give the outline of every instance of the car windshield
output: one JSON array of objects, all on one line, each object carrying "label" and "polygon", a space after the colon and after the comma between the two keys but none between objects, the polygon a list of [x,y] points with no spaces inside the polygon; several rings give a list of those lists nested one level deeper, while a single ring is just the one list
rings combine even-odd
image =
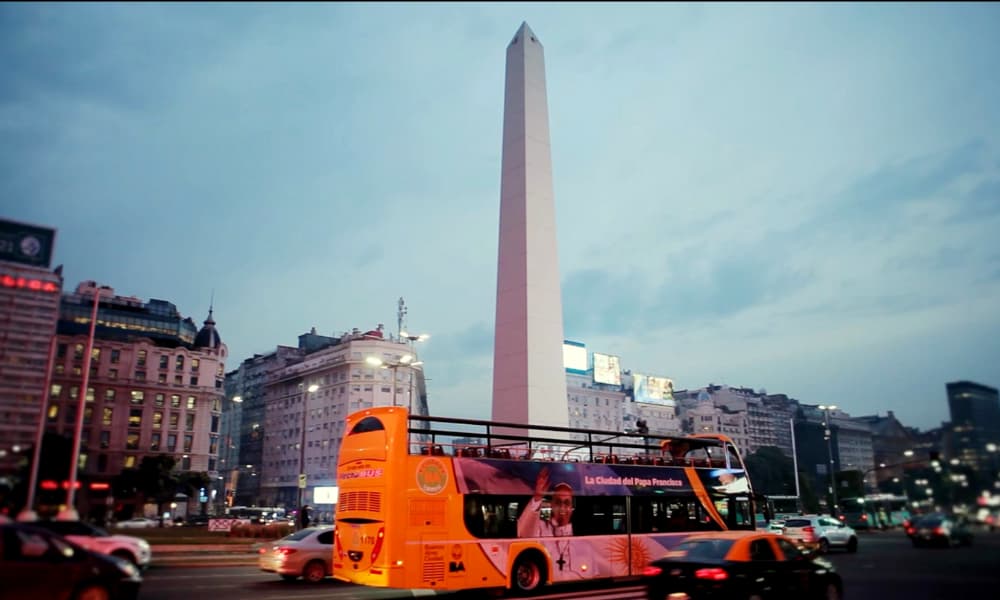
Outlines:
[{"label": "car windshield", "polygon": [[917,522],[920,526],[929,527],[935,527],[941,524],[947,520],[944,516],[936,515],[931,516],[927,516],[922,518]]},{"label": "car windshield", "polygon": [[784,525],[791,528],[798,527],[805,527],[810,525],[812,523],[806,519],[789,519],[785,521]]},{"label": "car windshield", "polygon": [[733,540],[723,539],[699,539],[695,540],[687,540],[680,543],[674,550],[686,552],[687,558],[698,559],[720,559],[724,557],[734,543]]},{"label": "car windshield", "polygon": [[307,528],[295,532],[281,539],[282,542],[287,541],[299,541],[306,538],[317,530],[311,528]]},{"label": "car windshield", "polygon": [[61,535],[72,535],[94,537],[111,537],[107,531],[80,521],[56,521],[40,521],[35,524]]}]

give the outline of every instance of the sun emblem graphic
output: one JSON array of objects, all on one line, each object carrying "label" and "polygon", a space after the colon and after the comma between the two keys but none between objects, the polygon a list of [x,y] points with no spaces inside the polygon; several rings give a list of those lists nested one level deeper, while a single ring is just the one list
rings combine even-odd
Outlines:
[{"label": "sun emblem graphic", "polygon": [[[626,576],[627,575],[641,573],[643,569],[653,558],[640,538],[634,538],[630,541],[624,537],[611,541],[608,551],[614,575]],[[631,564],[628,563],[631,558]]]}]

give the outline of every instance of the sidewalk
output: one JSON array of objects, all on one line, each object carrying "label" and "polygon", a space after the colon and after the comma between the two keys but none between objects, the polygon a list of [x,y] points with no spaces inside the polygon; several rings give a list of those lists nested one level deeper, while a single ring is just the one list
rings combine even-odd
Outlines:
[{"label": "sidewalk", "polygon": [[270,543],[269,539],[243,544],[157,544],[151,546],[152,554],[151,568],[166,567],[216,567],[239,566],[253,566],[257,564],[259,548]]}]

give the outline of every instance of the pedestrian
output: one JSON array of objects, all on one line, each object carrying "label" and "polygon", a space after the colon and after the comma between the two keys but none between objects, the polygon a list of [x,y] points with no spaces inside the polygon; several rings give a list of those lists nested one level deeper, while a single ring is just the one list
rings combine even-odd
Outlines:
[{"label": "pedestrian", "polygon": [[310,508],[308,505],[304,505],[300,510],[299,515],[299,528],[302,529],[309,527],[310,523]]}]

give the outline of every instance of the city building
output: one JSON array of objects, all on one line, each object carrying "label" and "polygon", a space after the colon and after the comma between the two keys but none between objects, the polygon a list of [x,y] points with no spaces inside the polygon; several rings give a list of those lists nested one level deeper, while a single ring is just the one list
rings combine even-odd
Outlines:
[{"label": "city building", "polygon": [[[226,489],[234,491],[231,505],[279,506],[297,509],[300,501],[324,512],[332,510],[317,499],[316,489],[336,486],[336,464],[346,416],[354,411],[375,406],[406,406],[414,414],[426,416],[428,403],[424,373],[412,337],[387,338],[380,324],[376,329],[363,332],[357,329],[339,336],[323,336],[312,332],[299,336],[298,348],[279,347],[276,352],[247,359],[237,370],[227,374],[226,386],[229,410],[239,413],[239,458],[229,457]],[[231,402],[238,395],[241,402]]]},{"label": "city building", "polygon": [[0,318],[0,477],[14,483],[11,478],[22,465],[30,463],[37,436],[47,384],[46,380],[59,312],[59,302],[63,284],[61,269],[49,270],[55,230],[7,220],[0,220],[0,304],[3,308]]},{"label": "city building", "polygon": [[[80,478],[107,482],[124,469],[138,467],[145,456],[170,455],[176,460],[176,470],[203,472],[216,479],[224,367],[227,351],[216,328],[211,309],[200,330],[189,317],[183,317],[172,302],[154,299],[144,302],[138,298],[115,295],[112,288],[100,288],[92,281],[85,281],[61,298],[55,358],[45,417],[46,430],[73,439],[78,409],[83,406],[80,464]],[[86,388],[82,387],[94,302],[98,308]]]},{"label": "city building", "polygon": [[947,450],[947,458],[970,468],[978,477],[980,485],[985,489],[992,489],[994,482],[998,480],[996,450],[1000,443],[1000,401],[997,388],[969,381],[957,381],[946,384],[948,403],[951,419],[951,438]]}]

